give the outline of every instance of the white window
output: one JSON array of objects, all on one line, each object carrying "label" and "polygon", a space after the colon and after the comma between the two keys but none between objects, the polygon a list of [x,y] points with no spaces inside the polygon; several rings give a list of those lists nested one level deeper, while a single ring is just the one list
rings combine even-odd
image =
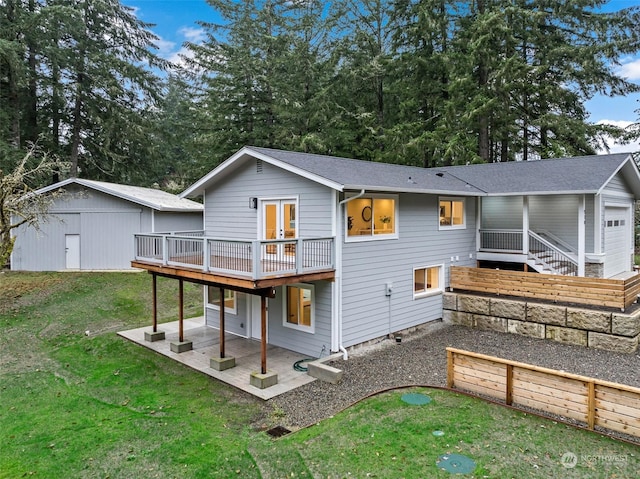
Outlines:
[{"label": "white window", "polygon": [[355,241],[396,238],[398,237],[398,200],[397,196],[389,195],[372,195],[374,196],[359,197],[347,202],[345,223],[346,227],[346,235],[347,241]]},{"label": "white window", "polygon": [[439,221],[440,229],[462,229],[466,227],[465,222],[465,200],[461,198],[440,198],[439,203]]},{"label": "white window", "polygon": [[424,297],[442,293],[444,290],[444,279],[443,275],[444,269],[443,264],[434,266],[415,268],[413,273],[414,279],[414,298]]},{"label": "white window", "polygon": [[314,289],[313,285],[299,284],[289,285],[284,287],[285,293],[284,298],[285,304],[284,311],[283,326],[287,327],[313,333],[315,328],[315,306]]},{"label": "white window", "polygon": [[[237,309],[236,292],[228,289],[224,289],[224,305],[225,311],[236,315]],[[220,309],[220,287],[207,286],[207,302],[209,307],[213,309]]]}]

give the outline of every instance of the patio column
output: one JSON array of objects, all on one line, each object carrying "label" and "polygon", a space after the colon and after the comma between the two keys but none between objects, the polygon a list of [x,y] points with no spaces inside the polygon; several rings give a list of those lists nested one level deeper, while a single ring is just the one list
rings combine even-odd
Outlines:
[{"label": "patio column", "polygon": [[210,367],[218,371],[223,371],[235,367],[235,357],[226,357],[225,348],[225,288],[219,287],[220,308],[219,317],[220,338],[219,341],[219,356],[210,358]]},{"label": "patio column", "polygon": [[578,213],[578,276],[585,276],[585,260],[586,238],[586,218],[585,214],[586,206],[586,202],[585,195],[579,196]]},{"label": "patio column", "polygon": [[152,328],[153,333],[157,333],[157,277],[154,273],[152,276],[152,312],[153,330]]},{"label": "patio column", "polygon": [[183,325],[184,316],[183,312],[184,306],[184,283],[182,279],[179,279],[179,305],[178,309],[179,319],[178,317],[179,322],[178,341],[170,343],[170,348],[172,352],[179,353],[185,352],[193,349],[193,345],[191,341],[184,341],[184,323]]},{"label": "patio column", "polygon": [[183,294],[184,288],[182,278],[179,281],[179,305],[178,309],[179,319],[179,342],[184,342],[184,337],[183,316],[183,307],[184,303]]},{"label": "patio column", "polygon": [[261,373],[266,375],[267,371],[267,357],[266,353],[267,345],[267,341],[266,337],[267,333],[267,300],[265,295],[261,295]]},{"label": "patio column", "polygon": [[220,354],[220,358],[225,358],[225,304],[224,297],[225,291],[223,288],[219,288],[220,304],[219,322],[220,332],[220,343],[219,348]]}]

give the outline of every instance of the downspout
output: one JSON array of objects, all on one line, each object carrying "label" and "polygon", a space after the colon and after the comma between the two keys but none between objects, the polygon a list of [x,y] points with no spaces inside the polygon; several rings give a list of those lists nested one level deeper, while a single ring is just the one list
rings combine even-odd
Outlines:
[{"label": "downspout", "polygon": [[343,344],[343,316],[342,312],[343,308],[342,289],[342,250],[343,236],[345,233],[343,222],[344,214],[342,214],[342,206],[348,202],[362,197],[365,193],[365,189],[363,189],[356,195],[345,199],[339,202],[337,210],[338,221],[337,222],[339,226],[336,237],[339,237],[339,244],[336,244],[336,269],[339,273],[337,284],[338,312],[337,324],[338,334],[338,348],[343,354],[343,359],[348,360],[348,354],[346,349]]}]

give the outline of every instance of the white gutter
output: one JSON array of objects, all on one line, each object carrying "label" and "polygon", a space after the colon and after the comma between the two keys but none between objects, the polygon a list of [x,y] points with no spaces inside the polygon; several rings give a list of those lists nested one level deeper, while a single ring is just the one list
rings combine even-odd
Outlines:
[{"label": "white gutter", "polygon": [[343,236],[345,229],[342,221],[344,217],[342,213],[342,206],[348,202],[361,197],[366,193],[364,187],[359,194],[345,199],[339,202],[337,206],[337,218],[338,230],[336,236],[336,270],[338,274],[336,281],[338,307],[337,316],[338,350],[342,352],[344,361],[348,359],[348,354],[343,344],[343,320],[342,281],[342,252]]}]

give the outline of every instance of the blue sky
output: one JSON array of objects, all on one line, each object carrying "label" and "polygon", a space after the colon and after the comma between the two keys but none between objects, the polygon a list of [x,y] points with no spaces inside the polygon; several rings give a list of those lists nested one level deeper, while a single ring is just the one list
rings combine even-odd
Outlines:
[{"label": "blue sky", "polygon": [[[160,56],[173,61],[179,61],[179,54],[185,52],[182,46],[185,41],[198,42],[203,39],[203,31],[196,21],[217,22],[219,18],[214,10],[203,0],[120,0],[123,4],[135,8],[137,16],[143,21],[157,25],[151,29],[161,38],[158,43]],[[634,110],[640,109],[640,93],[623,98],[617,98],[597,97],[587,103],[587,108],[593,122],[603,122],[615,124],[623,127],[638,120],[640,115]],[[624,58],[619,72],[631,80],[640,82],[640,54],[635,57]],[[640,5],[640,0],[611,0],[607,5],[606,9],[617,10],[629,6]],[[640,149],[640,144],[635,145],[610,145],[612,152],[625,151],[632,151]]]}]

